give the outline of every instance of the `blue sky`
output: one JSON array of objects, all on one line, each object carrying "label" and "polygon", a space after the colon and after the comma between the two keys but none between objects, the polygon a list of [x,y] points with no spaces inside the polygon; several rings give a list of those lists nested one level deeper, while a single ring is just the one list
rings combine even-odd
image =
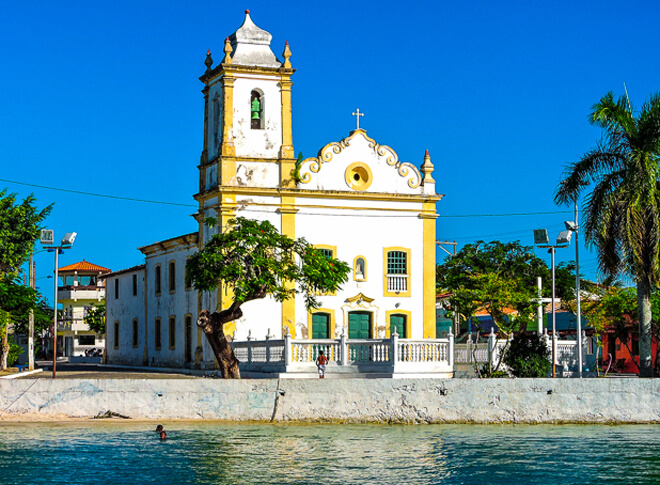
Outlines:
[{"label": "blue sky", "polygon": [[[207,48],[218,63],[222,57],[223,40],[241,25],[246,7],[257,25],[273,34],[272,50],[280,57],[287,39],[293,54],[293,122],[295,151],[311,157],[326,143],[344,138],[355,126],[354,109],[366,113],[360,123],[377,142],[391,146],[402,160],[421,165],[426,148],[433,158],[438,191],[446,196],[438,205],[437,238],[465,244],[480,239],[518,240],[531,246],[533,228],[547,227],[553,239],[573,213],[553,204],[553,193],[565,166],[595,145],[601,133],[586,122],[590,107],[608,91],[624,95],[624,81],[633,104],[639,106],[658,88],[660,31],[657,27],[660,4],[652,1],[458,2],[295,2],[121,1],[8,2],[1,8],[0,52],[3,74],[0,78],[0,186],[24,196],[33,192],[41,205],[56,203],[47,223],[59,239],[67,231],[78,231],[78,241],[60,259],[62,265],[86,260],[118,270],[144,262],[137,247],[196,230],[194,213],[203,122],[202,75]],[[95,197],[20,184],[25,184],[181,204],[167,205]],[[580,254],[587,278],[596,278],[595,254],[583,249]],[[52,273],[52,254],[37,254],[37,278]],[[574,259],[573,248],[558,251],[557,262]],[[44,279],[37,282],[48,296],[52,282]],[[516,212],[536,215],[503,216]]]}]

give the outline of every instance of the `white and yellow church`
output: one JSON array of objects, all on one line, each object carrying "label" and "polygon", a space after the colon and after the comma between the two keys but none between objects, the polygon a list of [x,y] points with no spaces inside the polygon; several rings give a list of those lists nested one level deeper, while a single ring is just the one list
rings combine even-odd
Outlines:
[{"label": "white and yellow church", "polygon": [[[228,307],[230,295],[223,291],[199,294],[185,285],[185,260],[231,219],[238,216],[269,221],[284,234],[294,238],[304,237],[310,243],[353,266],[348,282],[334,294],[320,296],[321,307],[308,312],[301,297],[277,303],[273,298],[243,304],[244,317],[225,328],[234,340],[281,338],[287,333],[294,339],[378,339],[389,338],[393,328],[401,339],[436,339],[435,276],[436,203],[441,199],[432,176],[433,166],[427,152],[417,165],[401,161],[393,149],[374,140],[359,126],[361,113],[356,109],[357,128],[346,137],[323,146],[316,157],[297,163],[294,154],[291,105],[293,69],[287,42],[280,61],[270,48],[272,35],[256,26],[247,11],[242,26],[225,40],[223,60],[216,66],[208,52],[202,77],[205,104],[204,142],[199,171],[199,191],[194,196],[200,207],[195,215],[199,231],[141,247],[146,264],[107,275],[107,359],[109,363],[179,367],[213,368],[213,353],[195,322],[200,311]],[[216,217],[220,224],[212,228],[204,224],[205,217]]]}]

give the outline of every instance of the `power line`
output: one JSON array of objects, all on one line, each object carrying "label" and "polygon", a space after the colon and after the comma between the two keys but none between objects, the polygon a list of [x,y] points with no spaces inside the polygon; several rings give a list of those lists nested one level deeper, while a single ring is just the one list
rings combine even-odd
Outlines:
[{"label": "power line", "polygon": [[96,197],[146,203],[190,207],[199,207],[196,205],[162,201],[158,201],[134,198],[104,194],[95,193],[76,190],[53,187],[14,181],[5,179],[0,179],[1,182],[9,183],[26,186],[52,190]]},{"label": "power line", "polygon": [[543,215],[566,214],[572,214],[572,212],[568,210],[561,211],[542,211],[536,212],[514,213],[490,214],[478,214],[456,215],[439,215],[439,218],[456,218],[479,217],[501,217],[522,216]]},{"label": "power line", "polygon": [[[89,196],[119,200],[155,204],[198,208],[198,205],[145,199],[134,198],[114,195],[89,192],[35,184],[5,179],[0,178],[0,182],[8,183],[25,186],[57,191]],[[438,218],[468,218],[491,217],[510,217],[525,216],[544,215],[565,214],[573,212],[565,210],[561,211],[546,211],[528,212],[508,213],[494,214],[496,213],[484,214],[439,215]]]}]

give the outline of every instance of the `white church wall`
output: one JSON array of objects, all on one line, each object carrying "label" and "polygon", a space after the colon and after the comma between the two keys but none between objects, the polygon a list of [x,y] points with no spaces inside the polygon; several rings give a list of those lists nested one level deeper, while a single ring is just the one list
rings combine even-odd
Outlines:
[{"label": "white church wall", "polygon": [[[409,209],[405,212],[370,211],[345,209],[301,209],[296,218],[296,236],[306,238],[311,244],[336,247],[335,257],[344,261],[352,267],[356,258],[361,255],[366,261],[366,281],[355,281],[353,271],[349,274],[349,280],[336,296],[324,295],[319,298],[322,307],[335,309],[335,327],[336,337],[340,337],[342,329],[347,325],[347,311],[364,309],[374,313],[376,329],[381,329],[377,337],[385,337],[386,311],[406,310],[411,312],[411,338],[423,338],[423,262],[422,221],[417,216],[422,204],[393,202],[388,204],[378,203],[378,207],[393,209]],[[410,250],[409,269],[410,296],[384,296],[385,267],[384,248],[401,247]],[[296,329],[306,327],[309,321],[303,300],[299,298],[296,305]],[[347,306],[346,299],[360,294],[376,299],[369,305],[364,304],[359,308]],[[321,199],[314,201],[320,205],[350,205],[345,201]],[[362,201],[357,205],[366,206],[375,202]]]},{"label": "white church wall", "polygon": [[[282,304],[270,297],[246,303],[241,307],[245,315],[237,322],[234,340],[246,340],[249,332],[252,338],[263,339],[269,333],[277,338],[282,338]],[[279,197],[243,195],[236,198],[237,209],[236,216],[244,217],[257,220],[267,220],[279,231],[281,231],[281,214],[277,212],[280,202]]]},{"label": "white church wall", "polygon": [[240,161],[236,163],[236,181],[238,186],[263,187],[277,187],[279,184],[279,169],[277,165],[272,162],[252,162]]}]

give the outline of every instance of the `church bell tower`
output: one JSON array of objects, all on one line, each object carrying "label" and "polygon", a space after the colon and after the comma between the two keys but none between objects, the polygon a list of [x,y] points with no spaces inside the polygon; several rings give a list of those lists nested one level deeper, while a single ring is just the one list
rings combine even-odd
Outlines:
[{"label": "church bell tower", "polygon": [[293,187],[292,172],[295,167],[291,120],[291,77],[295,71],[289,60],[291,53],[287,41],[282,54],[284,61],[280,61],[270,48],[272,35],[253,24],[249,10],[245,12],[245,20],[238,30],[225,39],[224,56],[220,64],[214,67],[210,51],[205,60],[206,72],[199,78],[204,84],[203,92],[205,99],[204,145],[201,158],[199,192],[196,197],[200,202],[211,197],[217,197],[225,188],[238,187],[280,188]]}]

